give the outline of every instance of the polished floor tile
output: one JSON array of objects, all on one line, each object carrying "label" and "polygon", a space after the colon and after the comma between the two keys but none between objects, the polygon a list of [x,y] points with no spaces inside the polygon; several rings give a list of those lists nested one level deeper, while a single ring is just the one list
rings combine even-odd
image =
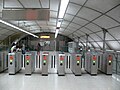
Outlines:
[{"label": "polished floor tile", "polygon": [[56,74],[50,74],[47,76],[41,76],[41,74],[36,72],[30,76],[25,76],[23,71],[15,75],[10,75],[6,72],[2,73],[0,73],[0,90],[120,90],[120,80],[118,80],[118,76],[116,79],[116,76],[109,76],[102,74],[100,74],[96,76],[92,76],[84,72],[85,73],[81,75],[83,76],[75,76],[72,74],[67,74],[64,76],[59,76]]}]

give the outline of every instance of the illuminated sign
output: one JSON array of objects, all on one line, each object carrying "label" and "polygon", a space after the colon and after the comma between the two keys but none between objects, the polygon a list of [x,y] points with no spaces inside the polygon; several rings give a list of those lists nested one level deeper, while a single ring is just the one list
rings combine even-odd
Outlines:
[{"label": "illuminated sign", "polygon": [[40,36],[40,38],[45,39],[47,39],[51,37],[49,36]]}]

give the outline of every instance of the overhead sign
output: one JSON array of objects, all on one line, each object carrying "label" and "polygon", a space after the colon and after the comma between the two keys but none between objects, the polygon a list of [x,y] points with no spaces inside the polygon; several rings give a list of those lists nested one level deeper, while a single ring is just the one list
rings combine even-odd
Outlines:
[{"label": "overhead sign", "polygon": [[50,38],[50,36],[40,36],[40,38],[46,39]]}]

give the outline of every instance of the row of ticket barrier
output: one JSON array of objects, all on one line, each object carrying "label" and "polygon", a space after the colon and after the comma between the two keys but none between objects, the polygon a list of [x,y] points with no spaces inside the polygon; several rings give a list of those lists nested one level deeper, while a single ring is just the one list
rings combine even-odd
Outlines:
[{"label": "row of ticket barrier", "polygon": [[[41,60],[38,62],[41,62],[40,69],[41,67],[41,74],[44,75],[48,75],[49,71],[49,67],[52,68],[56,69],[54,68],[56,68],[58,75],[65,75],[65,69],[66,55],[63,53],[59,53],[59,54],[55,52],[54,53],[54,55],[53,54],[50,54],[50,52],[42,52],[38,55],[37,56],[39,59],[36,60],[36,52],[29,52],[25,54],[24,57],[25,73],[27,75],[31,75],[35,70],[35,66],[38,66],[36,65],[35,64],[35,59],[36,61]],[[19,64],[23,64],[21,62],[22,58],[20,57],[21,55],[21,53],[19,52],[16,53],[10,53],[8,54],[9,62],[9,74],[15,74],[19,71],[20,71],[22,67],[23,66]],[[73,54],[74,57],[72,58],[77,60],[73,60],[73,62],[71,63],[73,63],[72,67],[71,67],[74,74],[77,75],[81,75],[81,55],[79,54]],[[52,55],[52,57],[49,56]],[[55,59],[55,58],[56,57],[58,58]],[[57,59],[57,63],[56,61]],[[71,66],[70,64],[69,66]],[[55,56],[54,58],[54,56],[55,55]]]},{"label": "row of ticket barrier", "polygon": [[87,52],[85,55],[85,70],[92,75],[97,75],[98,74],[98,70],[108,75],[112,75],[112,71],[113,59],[113,53],[109,52],[104,52],[104,54],[102,53],[98,53],[100,54],[92,52]]},{"label": "row of ticket barrier", "polygon": [[[68,69],[72,71],[75,75],[81,75],[81,68],[83,67],[82,62],[83,62],[82,59],[81,54],[72,54],[68,53],[50,52],[40,52],[38,55],[36,51],[30,51],[32,52],[28,52],[24,55],[21,54],[21,52],[11,53],[8,54],[8,58],[9,74],[14,74],[21,70],[22,67],[26,68],[25,69],[25,74],[27,75],[31,75],[35,70],[35,68],[40,68],[41,70],[41,74],[43,75],[47,75],[51,72],[53,73],[57,73],[59,75],[65,75],[66,73],[66,69]],[[112,68],[113,54],[109,53],[99,54],[99,55],[95,53],[87,52],[85,56],[85,63],[84,67],[86,71],[92,75],[97,75],[99,70],[106,74],[112,74]],[[24,61],[24,65],[23,63]]]}]

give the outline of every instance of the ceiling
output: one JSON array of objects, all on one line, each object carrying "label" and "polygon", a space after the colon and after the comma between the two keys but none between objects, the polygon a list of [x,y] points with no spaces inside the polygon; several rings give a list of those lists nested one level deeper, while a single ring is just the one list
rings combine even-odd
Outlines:
[{"label": "ceiling", "polygon": [[[79,40],[80,44],[85,46],[86,38],[86,34],[89,34],[89,38],[90,46],[92,46],[98,48],[102,48],[103,44],[103,32],[102,28],[104,28],[109,31],[108,32],[106,35],[106,40],[107,48],[109,49],[120,50],[120,6],[120,0],[70,0],[65,14],[64,17],[59,33],[68,37],[72,38],[74,37],[76,41],[78,37],[80,37]],[[8,8],[50,8],[50,20],[48,21],[8,21],[25,29],[32,33],[47,32],[55,32],[58,13],[60,0],[2,0],[5,2],[4,3],[0,0],[0,15],[2,18],[2,10]],[[0,40],[2,40],[8,36],[14,33],[18,32],[19,31],[12,29],[14,28],[7,27],[7,26],[0,23]]]}]

